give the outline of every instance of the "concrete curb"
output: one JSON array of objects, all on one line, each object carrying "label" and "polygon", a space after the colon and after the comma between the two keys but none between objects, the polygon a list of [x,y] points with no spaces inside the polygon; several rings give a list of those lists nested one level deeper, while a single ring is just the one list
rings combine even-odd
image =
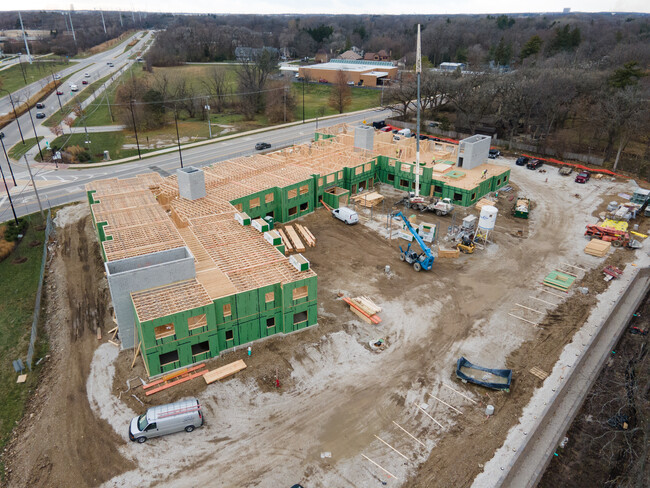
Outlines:
[{"label": "concrete curb", "polygon": [[[573,421],[597,378],[612,349],[622,336],[633,313],[638,307],[650,288],[650,269],[645,268],[639,270],[616,301],[609,315],[603,319],[587,350],[583,353],[577,363],[570,369],[561,389],[552,401],[546,406],[533,431],[528,433],[525,443],[517,452],[501,477],[496,482],[494,486],[532,488],[538,484],[552,458],[552,454]],[[516,477],[520,471],[528,478],[523,485],[523,480]],[[625,303],[629,297],[633,301]]]}]

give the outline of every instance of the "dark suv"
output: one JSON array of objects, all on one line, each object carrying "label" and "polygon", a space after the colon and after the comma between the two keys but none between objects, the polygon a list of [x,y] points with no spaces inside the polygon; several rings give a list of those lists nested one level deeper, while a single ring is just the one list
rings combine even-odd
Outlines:
[{"label": "dark suv", "polygon": [[376,129],[378,130],[381,129],[386,126],[386,124],[385,120],[381,120],[383,121],[377,121],[372,123],[372,126]]},{"label": "dark suv", "polygon": [[524,156],[521,156],[517,158],[516,163],[517,166],[525,166],[529,162],[529,158]]},{"label": "dark suv", "polygon": [[258,150],[262,150],[266,149],[271,148],[271,143],[261,142],[255,145],[255,149]]}]

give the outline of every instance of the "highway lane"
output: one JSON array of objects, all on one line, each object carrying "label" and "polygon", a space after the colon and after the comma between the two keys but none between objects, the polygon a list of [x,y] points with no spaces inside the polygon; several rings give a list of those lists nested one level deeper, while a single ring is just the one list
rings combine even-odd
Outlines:
[{"label": "highway lane", "polygon": [[[55,92],[41,101],[45,105],[44,109],[31,109],[34,124],[39,135],[50,134],[49,129],[41,128],[42,124],[46,119],[36,119],[36,112],[43,112],[48,116],[60,109],[59,102],[63,105],[76,95],[80,93],[90,85],[82,85],[83,79],[88,80],[89,84],[112,73],[116,74],[125,65],[134,62],[128,59],[133,53],[144,48],[146,41],[154,34],[148,31],[142,39],[139,38],[144,32],[139,32],[114,48],[90,57],[59,72],[62,78],[71,73],[78,72],[72,76],[59,89],[64,93],[58,97]],[[18,125],[14,120],[2,129],[5,135],[5,144],[8,148],[21,141]],[[13,93],[12,97],[17,107],[24,103],[25,97],[20,97],[16,95],[28,91],[33,94],[52,78],[43,80]],[[25,112],[18,120],[25,139],[35,137],[29,114]],[[0,115],[4,112],[11,112],[11,106],[7,95],[0,102]],[[136,45],[126,52],[124,52],[126,44],[135,39],[140,39]],[[73,94],[70,89],[70,84],[76,84],[80,90]],[[108,62],[114,63],[113,67],[108,66]],[[38,85],[36,89],[32,89],[33,85]],[[89,73],[89,77],[85,77],[85,73]]]},{"label": "highway lane", "polygon": [[[81,89],[81,79],[86,71],[90,73],[92,78],[93,74],[99,74],[99,69],[102,65],[106,68],[106,62],[119,58],[122,59],[122,55],[127,43],[139,38],[143,32],[141,31],[128,38],[117,46],[111,49],[84,59],[76,60],[71,60],[69,67],[59,71],[56,73],[62,78],[77,71],[81,71],[71,78],[79,81],[79,86]],[[48,76],[16,91],[11,94],[14,102],[26,100],[30,96],[36,93],[49,82],[52,81],[52,76]],[[12,112],[12,108],[9,97],[6,92],[2,92],[3,96],[0,99],[0,115]],[[138,46],[135,46],[127,52],[125,58],[132,54]],[[63,98],[60,102],[64,103]]]},{"label": "highway lane", "polygon": [[[168,153],[118,165],[78,170],[70,169],[57,171],[49,165],[33,171],[43,207],[59,205],[85,199],[85,186],[89,181],[114,177],[121,178],[131,177],[139,174],[156,171],[163,175],[172,174],[180,165],[179,152]],[[248,135],[229,140],[182,150],[183,164],[200,167],[242,156],[258,153],[254,148],[256,142],[268,142],[272,144],[271,151],[279,148],[311,141],[316,128],[316,121],[295,126],[273,129],[260,134]],[[11,192],[18,217],[38,211],[38,205],[33,189],[27,183],[19,186]],[[375,110],[318,121],[319,127],[325,127],[344,122],[353,124],[365,120],[369,123],[376,120],[382,120],[390,115],[390,110]],[[4,191],[0,197],[0,222],[12,219],[12,214]],[[29,177],[24,165],[13,165],[17,180],[27,181]]]}]

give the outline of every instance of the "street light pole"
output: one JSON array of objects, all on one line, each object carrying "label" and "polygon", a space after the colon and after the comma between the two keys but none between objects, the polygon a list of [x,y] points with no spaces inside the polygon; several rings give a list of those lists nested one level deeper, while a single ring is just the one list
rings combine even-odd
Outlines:
[{"label": "street light pole", "polygon": [[24,102],[27,106],[28,113],[30,118],[33,129],[34,134],[39,152],[41,158],[41,162],[44,162],[44,158],[42,152],[40,144],[33,119],[29,105],[27,102]]},{"label": "street light pole", "polygon": [[6,150],[3,139],[4,139],[5,135],[3,132],[0,132],[0,140],[7,164],[9,168],[10,172],[13,182],[14,186],[18,186],[17,185],[13,172],[8,156]]},{"label": "street light pole", "polygon": [[17,124],[18,128],[21,138],[23,144],[25,144],[25,142],[21,128],[18,118],[13,100],[11,94],[12,93],[5,89],[0,89],[1,91],[5,91],[8,93],[10,102],[12,106],[12,109],[14,113],[15,120]]},{"label": "street light pole", "polygon": [[177,113],[176,108],[174,111],[175,122],[177,135],[177,141],[179,153],[180,163],[181,168],[183,168],[183,162],[181,148],[179,134],[178,124]]},{"label": "street light pole", "polygon": [[9,200],[12,211],[16,225],[18,225],[18,221],[13,203],[7,183],[4,174],[0,164],[0,173],[2,177],[7,195]]},{"label": "street light pole", "polygon": [[60,100],[60,96],[58,92],[59,92],[57,83],[56,78],[53,71],[51,70],[52,75],[55,86],[55,91],[60,108],[62,111],[62,105]]},{"label": "street light pole", "polygon": [[302,122],[304,125],[305,121],[305,78],[303,76],[303,88],[302,99],[303,97],[302,104]]},{"label": "street light pole", "polygon": [[142,159],[140,150],[139,146],[139,142],[137,132],[136,122],[135,120],[133,108],[133,100],[130,100],[129,104],[134,128],[135,135],[138,154],[139,159]]}]

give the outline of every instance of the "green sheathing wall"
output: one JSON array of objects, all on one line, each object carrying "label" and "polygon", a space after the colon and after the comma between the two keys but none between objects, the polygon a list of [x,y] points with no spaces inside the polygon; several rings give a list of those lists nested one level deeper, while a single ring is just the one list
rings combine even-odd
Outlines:
[{"label": "green sheathing wall", "polygon": [[323,201],[329,206],[335,209],[339,207],[339,204],[341,197],[346,197],[346,205],[349,201],[350,193],[349,189],[345,192],[338,195],[335,195],[327,192],[323,193]]},{"label": "green sheathing wall", "polygon": [[[316,192],[315,185],[315,181],[313,178],[296,184],[285,187],[280,189],[280,197],[281,205],[280,214],[276,216],[276,221],[287,222],[295,219],[314,211],[314,204],[313,200]],[[308,191],[301,195],[300,187],[308,185]],[[289,193],[293,190],[297,191],[295,197],[289,198]],[[295,208],[295,213],[289,215],[291,210]],[[304,208],[302,211],[301,206]]]},{"label": "green sheathing wall", "polygon": [[[209,305],[140,323],[136,315],[135,320],[138,339],[141,344],[141,351],[147,362],[150,377],[218,355],[220,351],[214,305]],[[175,335],[156,340],[153,328],[170,323],[174,324]],[[206,326],[189,330],[188,325],[188,319],[201,314],[206,314]],[[176,351],[179,359],[166,365],[160,365],[160,354]],[[209,351],[193,355],[192,346],[207,341],[209,345]]]},{"label": "green sheathing wall", "polygon": [[94,195],[96,192],[96,190],[89,190],[91,191],[87,191],[87,197],[90,205],[91,204],[98,203],[98,202],[99,201],[95,200]]},{"label": "green sheathing wall", "polygon": [[344,168],[344,182],[340,186],[351,191],[352,195],[357,192],[361,186],[365,190],[374,183],[375,178],[376,180],[379,165],[376,158],[363,164],[348,168],[349,167]]},{"label": "green sheathing wall", "polygon": [[[321,207],[322,203],[320,202],[321,198],[324,198],[325,190],[335,186],[341,187],[345,187],[345,174],[343,170],[334,172],[323,175],[314,175],[316,192],[315,202],[315,208]],[[325,203],[330,204],[325,199]]]},{"label": "green sheathing wall", "polygon": [[[242,211],[248,214],[253,219],[264,217],[271,212],[275,220],[280,214],[281,206],[282,202],[280,197],[281,191],[276,187],[273,188],[254,193],[245,197],[243,197],[229,202],[233,205],[242,204]],[[260,198],[260,205],[253,208],[250,205],[252,200],[257,198]],[[273,201],[266,203],[267,195],[273,195]]]},{"label": "green sheathing wall", "polygon": [[335,135],[325,134],[317,132],[316,132],[314,136],[314,141],[325,140],[330,139],[336,137]]},{"label": "green sheathing wall", "polygon": [[[284,333],[289,333],[317,323],[317,278],[316,276],[283,285],[283,303],[284,325]],[[307,286],[308,293],[305,297],[294,300],[293,295],[294,289]],[[298,324],[294,324],[294,315],[304,312],[307,312],[307,320]]]},{"label": "green sheathing wall", "polygon": [[510,170],[509,168],[506,172],[501,175],[493,177],[494,181],[493,188],[492,186],[492,191],[495,191],[507,185],[510,179]]}]

